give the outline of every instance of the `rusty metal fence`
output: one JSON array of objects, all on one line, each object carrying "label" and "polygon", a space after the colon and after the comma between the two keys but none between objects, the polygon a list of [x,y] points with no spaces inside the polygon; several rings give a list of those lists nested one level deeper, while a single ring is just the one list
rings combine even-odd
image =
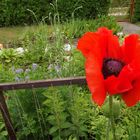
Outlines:
[{"label": "rusty metal fence", "polygon": [[53,86],[57,86],[72,85],[85,85],[86,83],[85,77],[77,77],[75,78],[66,78],[50,80],[41,80],[25,82],[17,83],[8,83],[0,84],[0,107],[1,111],[5,124],[5,126],[7,130],[9,137],[10,140],[17,140],[16,134],[13,126],[12,123],[10,116],[10,114],[8,110],[4,96],[4,91],[12,90],[25,89],[40,88]]}]

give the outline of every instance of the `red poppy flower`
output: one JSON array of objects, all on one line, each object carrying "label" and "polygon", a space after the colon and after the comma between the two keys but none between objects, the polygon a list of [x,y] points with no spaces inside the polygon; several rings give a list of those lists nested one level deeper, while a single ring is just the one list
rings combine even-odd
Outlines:
[{"label": "red poppy flower", "polygon": [[119,94],[123,97],[122,98],[127,105],[128,106],[132,106],[136,104],[140,99],[140,43],[139,36],[135,34],[129,35],[129,36],[125,38],[123,45],[119,45],[118,37],[112,34],[112,31],[104,27],[100,28],[99,28],[97,32],[89,32],[84,35],[83,36],[78,42],[78,49],[82,52],[86,59],[85,66],[86,78],[88,86],[92,94],[92,98],[98,105],[102,105],[104,103],[105,99],[108,94],[112,96],[112,95]]}]

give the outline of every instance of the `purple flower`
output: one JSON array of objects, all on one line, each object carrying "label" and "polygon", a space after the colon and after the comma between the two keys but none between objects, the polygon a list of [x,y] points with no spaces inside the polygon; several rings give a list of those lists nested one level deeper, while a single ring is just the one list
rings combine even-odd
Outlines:
[{"label": "purple flower", "polygon": [[19,77],[15,77],[15,81],[18,82],[22,81],[21,80]]},{"label": "purple flower", "polygon": [[23,69],[21,68],[19,68],[15,70],[15,74],[16,73],[18,74],[23,73]]},{"label": "purple flower", "polygon": [[37,69],[38,65],[39,64],[33,63],[32,65],[32,69],[35,70]]}]

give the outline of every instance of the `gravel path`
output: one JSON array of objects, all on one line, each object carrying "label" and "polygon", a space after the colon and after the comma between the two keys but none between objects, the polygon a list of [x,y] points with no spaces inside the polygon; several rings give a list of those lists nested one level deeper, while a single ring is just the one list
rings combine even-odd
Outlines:
[{"label": "gravel path", "polygon": [[119,23],[123,28],[124,35],[125,34],[130,34],[135,33],[140,34],[140,26],[138,26],[128,22],[119,22]]}]

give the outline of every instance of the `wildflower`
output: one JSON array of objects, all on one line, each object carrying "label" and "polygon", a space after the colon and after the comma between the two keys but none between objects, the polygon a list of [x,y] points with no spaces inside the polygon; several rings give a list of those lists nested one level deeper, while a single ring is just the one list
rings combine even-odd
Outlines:
[{"label": "wildflower", "polygon": [[55,67],[54,67],[57,73],[60,72],[61,68],[60,65],[55,65]]},{"label": "wildflower", "polygon": [[16,49],[16,52],[20,55],[22,55],[24,53],[24,49],[21,47],[20,47]]},{"label": "wildflower", "polygon": [[118,32],[117,35],[118,36],[122,37],[124,35],[123,32]]},{"label": "wildflower", "polygon": [[140,43],[139,36],[135,34],[130,35],[125,38],[123,45],[119,45],[118,37],[112,34],[112,31],[104,27],[100,28],[99,28],[97,32],[89,32],[84,35],[78,42],[78,49],[82,52],[86,59],[85,66],[87,84],[92,94],[92,98],[98,105],[102,105],[104,102],[107,95],[107,93],[111,96],[113,95],[120,94],[122,97],[127,106],[132,106],[136,104],[140,99]]},{"label": "wildflower", "polygon": [[22,81],[21,80],[19,77],[15,77],[15,81],[18,82]]},{"label": "wildflower", "polygon": [[33,63],[32,65],[32,69],[35,70],[37,69],[38,65],[39,64]]},{"label": "wildflower", "polygon": [[25,68],[25,73],[29,73],[31,71],[28,67],[26,70]]},{"label": "wildflower", "polygon": [[21,68],[19,68],[15,70],[15,74],[16,73],[18,74],[23,73],[23,69]]},{"label": "wildflower", "polygon": [[64,45],[64,50],[67,52],[71,51],[71,45],[67,43]]}]

